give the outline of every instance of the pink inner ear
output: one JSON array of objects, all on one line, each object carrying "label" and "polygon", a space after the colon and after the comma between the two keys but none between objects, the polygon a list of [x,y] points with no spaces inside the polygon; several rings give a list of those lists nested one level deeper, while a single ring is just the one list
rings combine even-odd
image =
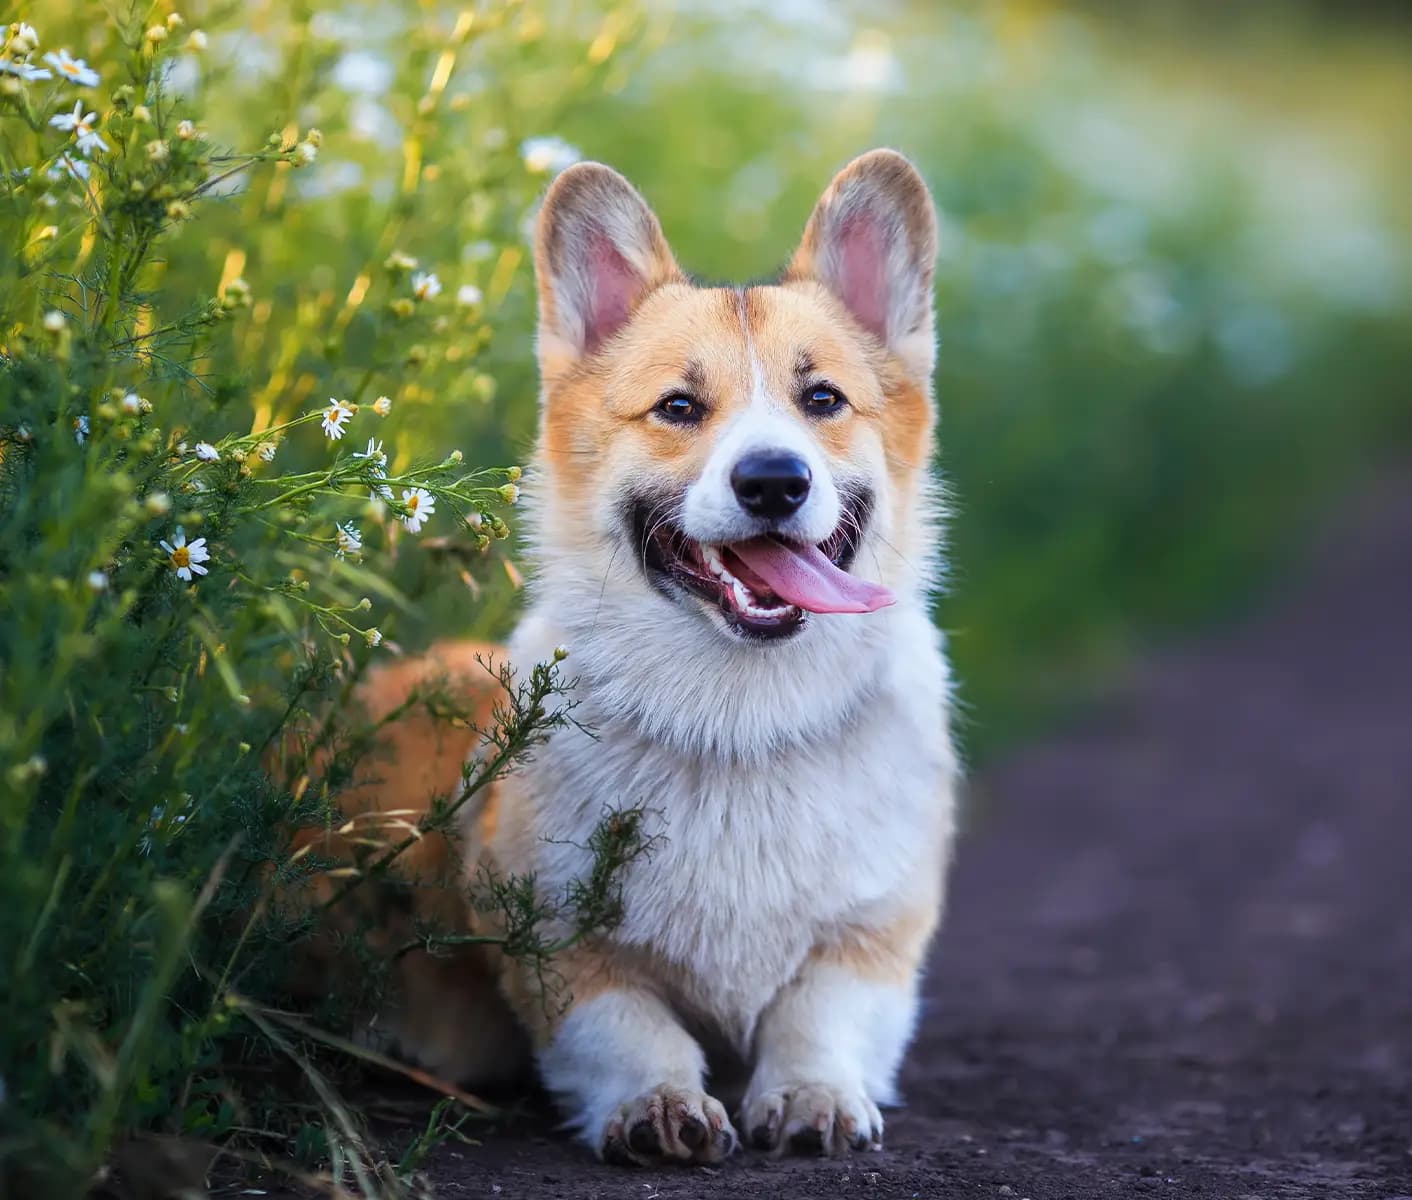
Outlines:
[{"label": "pink inner ear", "polygon": [[866,216],[854,215],[844,221],[837,235],[836,247],[840,276],[837,282],[838,294],[857,320],[872,332],[885,339],[887,335],[888,293],[885,269],[887,252],[878,224]]},{"label": "pink inner ear", "polygon": [[642,279],[606,235],[599,234],[593,237],[589,247],[586,262],[589,277],[590,297],[585,322],[585,348],[591,352],[613,335],[626,322],[643,287]]}]

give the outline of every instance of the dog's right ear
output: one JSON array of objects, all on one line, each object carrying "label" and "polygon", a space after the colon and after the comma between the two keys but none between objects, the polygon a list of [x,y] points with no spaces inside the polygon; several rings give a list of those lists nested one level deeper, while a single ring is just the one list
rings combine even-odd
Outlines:
[{"label": "dog's right ear", "polygon": [[546,379],[558,374],[585,356],[593,353],[620,330],[644,297],[666,281],[683,278],[654,214],[641,196],[619,173],[599,163],[586,162],[571,166],[556,178],[545,198],[538,218],[535,241],[535,259],[539,298],[539,352],[541,371]]}]

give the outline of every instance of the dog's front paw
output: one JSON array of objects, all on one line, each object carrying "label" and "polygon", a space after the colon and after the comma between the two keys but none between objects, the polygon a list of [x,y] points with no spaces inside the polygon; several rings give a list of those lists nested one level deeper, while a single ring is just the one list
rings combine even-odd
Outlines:
[{"label": "dog's front paw", "polygon": [[653,1165],[669,1162],[694,1163],[716,1163],[727,1157],[736,1147],[736,1135],[724,1107],[715,1099],[705,1093],[662,1085],[623,1105],[607,1125],[600,1146],[601,1156],[607,1163]]},{"label": "dog's front paw", "polygon": [[779,1087],[748,1095],[742,1107],[741,1122],[756,1148],[777,1152],[837,1155],[850,1148],[857,1150],[881,1150],[884,1124],[877,1106],[859,1089],[819,1084],[799,1084]]}]

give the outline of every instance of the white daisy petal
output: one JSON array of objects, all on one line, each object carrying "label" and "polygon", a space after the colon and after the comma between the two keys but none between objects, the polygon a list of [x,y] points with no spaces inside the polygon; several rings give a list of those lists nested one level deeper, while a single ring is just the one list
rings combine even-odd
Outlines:
[{"label": "white daisy petal", "polygon": [[335,398],[330,398],[329,404],[323,411],[323,419],[320,426],[330,440],[340,440],[343,435],[344,427],[353,415],[352,407],[346,402]]},{"label": "white daisy petal", "polygon": [[78,86],[89,87],[97,86],[101,80],[99,74],[88,66],[85,60],[74,58],[66,48],[55,52],[51,51],[43,56],[43,61],[53,67],[59,78]]},{"label": "white daisy petal", "polygon": [[402,519],[404,525],[410,533],[419,533],[427,520],[435,512],[435,497],[424,488],[415,487],[403,491],[402,501],[408,512]]}]

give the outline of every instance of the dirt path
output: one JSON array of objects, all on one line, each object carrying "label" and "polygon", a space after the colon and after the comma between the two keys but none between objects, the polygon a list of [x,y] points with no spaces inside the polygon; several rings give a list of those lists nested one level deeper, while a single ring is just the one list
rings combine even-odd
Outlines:
[{"label": "dirt path", "polygon": [[925,1018],[903,1079],[909,1107],[889,1116],[886,1152],[845,1161],[776,1162],[747,1153],[720,1170],[646,1172],[600,1167],[537,1121],[489,1138],[482,1149],[441,1150],[430,1168],[440,1196],[565,1197],[1013,1197],[1049,1200],[1145,1196],[1322,1200],[1412,1198],[1412,485],[1387,485],[1323,543],[1306,578],[1257,623],[1154,664],[1081,729],[1028,751],[975,782],[987,819],[961,843],[948,921],[933,959]]}]

